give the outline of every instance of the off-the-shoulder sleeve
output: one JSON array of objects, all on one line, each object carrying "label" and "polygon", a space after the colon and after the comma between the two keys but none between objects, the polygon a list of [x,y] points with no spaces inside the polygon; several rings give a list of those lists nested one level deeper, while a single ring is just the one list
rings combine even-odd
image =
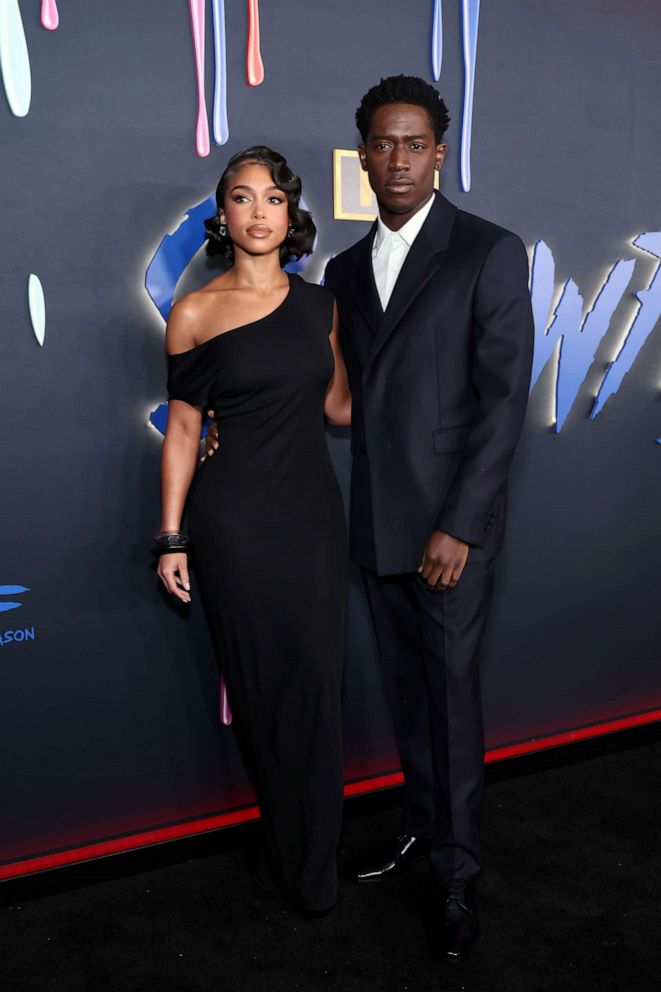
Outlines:
[{"label": "off-the-shoulder sleeve", "polygon": [[182,400],[194,406],[207,407],[209,400],[209,395],[213,377],[213,367],[208,361],[204,361],[203,357],[199,351],[194,349],[185,353],[172,355],[168,355],[168,377],[167,382],[168,396],[170,400],[175,399]]}]

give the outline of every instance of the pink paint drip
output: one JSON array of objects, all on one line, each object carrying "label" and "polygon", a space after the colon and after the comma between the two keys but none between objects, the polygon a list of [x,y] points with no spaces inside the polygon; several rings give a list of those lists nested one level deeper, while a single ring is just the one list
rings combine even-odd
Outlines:
[{"label": "pink paint drip", "polygon": [[56,29],[59,25],[59,15],[56,0],[42,0],[41,9],[41,23],[44,28],[51,31]]},{"label": "pink paint drip", "polygon": [[250,86],[260,85],[264,80],[264,67],[260,50],[259,5],[259,0],[248,0],[248,36],[247,41],[246,64],[247,81]]},{"label": "pink paint drip", "polygon": [[223,725],[227,726],[231,725],[233,719],[227,695],[226,684],[223,676],[221,672],[220,681],[220,720]]},{"label": "pink paint drip", "polygon": [[189,0],[195,59],[198,97],[198,110],[196,130],[196,146],[197,154],[201,157],[207,157],[210,152],[210,138],[205,93],[205,0]]}]

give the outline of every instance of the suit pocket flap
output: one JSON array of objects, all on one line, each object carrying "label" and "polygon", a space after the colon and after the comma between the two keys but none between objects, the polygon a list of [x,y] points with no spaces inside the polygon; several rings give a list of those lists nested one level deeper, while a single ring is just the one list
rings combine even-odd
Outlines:
[{"label": "suit pocket flap", "polygon": [[465,444],[470,428],[470,424],[444,428],[433,431],[433,436],[434,452],[438,454],[452,453],[463,448]]}]

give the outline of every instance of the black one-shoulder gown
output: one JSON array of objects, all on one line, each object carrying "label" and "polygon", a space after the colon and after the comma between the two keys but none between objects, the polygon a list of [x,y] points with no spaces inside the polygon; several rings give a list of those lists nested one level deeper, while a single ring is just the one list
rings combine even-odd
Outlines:
[{"label": "black one-shoulder gown", "polygon": [[337,885],[336,852],[342,813],[341,677],[347,552],[342,500],[326,446],[323,407],[325,392],[334,367],[329,338],[333,299],[328,290],[290,275],[290,290],[282,304],[266,317],[220,334],[187,352],[169,357],[168,396],[217,412],[220,449],[198,469],[189,497],[189,524],[195,570],[228,691],[236,732],[261,805],[268,864],[280,886],[299,906],[320,911],[335,903]]}]

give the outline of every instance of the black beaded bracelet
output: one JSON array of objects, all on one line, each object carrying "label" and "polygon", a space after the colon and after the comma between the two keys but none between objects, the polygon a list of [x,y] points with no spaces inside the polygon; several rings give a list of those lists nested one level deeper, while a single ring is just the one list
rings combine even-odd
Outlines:
[{"label": "black beaded bracelet", "polygon": [[158,555],[172,553],[190,552],[190,543],[188,535],[178,532],[172,533],[161,533],[155,537],[155,553]]}]

